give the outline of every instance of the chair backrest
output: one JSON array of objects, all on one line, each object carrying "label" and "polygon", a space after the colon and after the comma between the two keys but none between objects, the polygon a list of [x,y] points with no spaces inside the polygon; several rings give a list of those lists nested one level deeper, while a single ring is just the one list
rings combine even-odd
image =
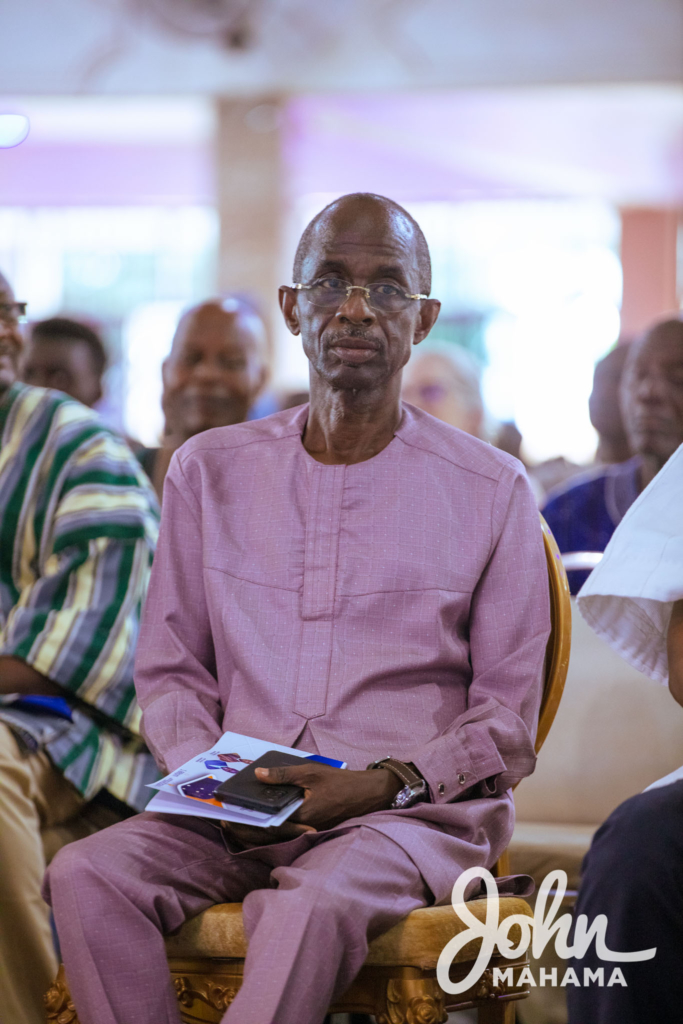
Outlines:
[{"label": "chair backrest", "polygon": [[[535,746],[536,754],[540,750],[550,730],[561,700],[568,671],[571,641],[572,615],[569,585],[559,549],[545,519],[540,515],[548,573],[551,621],[551,630],[546,649],[544,672],[544,683]],[[510,874],[510,853],[505,849],[492,869],[493,876],[500,877]]]},{"label": "chair backrest", "polygon": [[560,703],[568,671],[571,641],[572,617],[570,594],[567,577],[559,550],[554,538],[542,515],[541,520],[549,581],[551,623],[551,632],[547,643],[545,664],[544,683],[535,747],[538,754],[548,734]]}]

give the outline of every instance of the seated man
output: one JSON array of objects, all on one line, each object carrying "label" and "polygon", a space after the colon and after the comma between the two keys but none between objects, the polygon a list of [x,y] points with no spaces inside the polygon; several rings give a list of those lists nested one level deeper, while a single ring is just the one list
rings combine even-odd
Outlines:
[{"label": "seated man", "polygon": [[46,890],[54,909],[68,979],[81,1024],[178,1024],[180,1011],[165,960],[164,936],[214,903],[242,900],[249,945],[243,986],[223,1019],[236,1024],[319,1024],[334,996],[346,989],[364,962],[368,941],[423,905],[448,900],[457,875],[471,865],[492,865],[508,843],[515,817],[509,787],[535,767],[534,738],[549,623],[548,583],[538,514],[521,465],[510,457],[400,401],[402,367],[436,320],[440,303],[428,298],[431,276],[428,248],[419,226],[401,207],[381,196],[346,195],[323,210],[304,232],[294,262],[294,286],[281,288],[281,304],[289,330],[300,335],[310,364],[310,405],[196,436],[174,455],[166,482],[161,534],[138,652],[136,684],[144,715],[144,733],[164,770],[172,770],[210,746],[228,729],[348,761],[346,771],[323,764],[270,770],[261,781],[300,783],[307,796],[298,812],[278,830],[214,824],[202,819],[146,813],[63,850],[50,868]]},{"label": "seated man", "polygon": [[[577,560],[581,565],[596,564],[617,526],[638,495],[661,469],[683,440],[683,321],[669,320],[656,325],[640,339],[630,344],[621,384],[621,409],[627,437],[635,456],[630,460],[592,470],[550,495],[542,511],[562,553],[589,556]],[[566,562],[572,594],[576,594],[589,575],[590,568],[570,569],[571,562]]]},{"label": "seated man", "polygon": [[[680,977],[683,947],[683,769],[619,806],[597,832],[583,865],[581,886],[576,911],[592,920],[602,913],[607,917],[606,945],[612,950],[629,951],[657,948],[655,958],[646,961],[620,964],[627,986],[577,988],[568,990],[571,1024],[648,1024],[681,1019]],[[579,609],[592,627],[634,667],[668,686],[674,699],[683,706],[683,452],[681,446],[635,504],[615,532],[602,561],[578,596]],[[585,957],[574,964],[580,977],[585,966],[593,970],[603,966],[592,945]],[[643,735],[643,743],[657,743],[657,736]],[[678,383],[683,396],[683,376]]]},{"label": "seated man", "polygon": [[[43,994],[54,976],[56,960],[48,910],[39,893],[46,867],[40,828],[63,826],[61,841],[91,831],[94,819],[116,820],[147,802],[146,782],[155,778],[155,764],[139,737],[132,669],[140,606],[148,580],[157,527],[157,510],[153,493],[129,450],[86,407],[56,392],[14,383],[21,341],[17,328],[17,306],[7,281],[0,276],[0,1018],[3,1024],[41,1024],[44,1020]],[[75,818],[98,793],[98,805],[86,820]]]},{"label": "seated man", "polygon": [[240,423],[245,420],[267,377],[267,341],[264,325],[257,313],[242,299],[229,298],[202,303],[185,312],[180,320],[174,337],[171,351],[162,368],[163,386],[162,404],[165,420],[162,448],[144,449],[137,455],[161,499],[165,477],[173,454],[186,440],[208,429]]},{"label": "seated man", "polygon": [[22,355],[21,366],[21,379],[28,384],[62,391],[91,408],[103,397],[103,377],[107,363],[106,349],[100,337],[91,327],[77,321],[61,317],[56,317],[33,324]]}]

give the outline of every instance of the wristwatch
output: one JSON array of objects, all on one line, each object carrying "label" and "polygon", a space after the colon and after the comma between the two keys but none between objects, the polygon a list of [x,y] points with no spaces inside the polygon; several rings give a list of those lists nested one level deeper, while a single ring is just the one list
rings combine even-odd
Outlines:
[{"label": "wristwatch", "polygon": [[367,770],[382,768],[390,771],[404,783],[403,787],[396,795],[390,806],[390,809],[401,809],[410,807],[419,802],[428,800],[428,789],[426,781],[410,766],[394,758],[388,756],[371,763],[367,766]]}]

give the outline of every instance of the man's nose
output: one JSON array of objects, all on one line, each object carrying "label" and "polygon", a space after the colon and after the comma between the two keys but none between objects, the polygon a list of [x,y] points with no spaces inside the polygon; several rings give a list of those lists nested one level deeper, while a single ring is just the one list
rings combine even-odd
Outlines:
[{"label": "man's nose", "polygon": [[358,288],[350,291],[347,297],[337,311],[336,318],[340,323],[351,323],[362,324],[365,326],[370,326],[376,322],[376,314],[368,302],[368,298],[365,292]]},{"label": "man's nose", "polygon": [[220,374],[220,369],[212,359],[202,359],[196,363],[192,368],[192,377],[196,380],[203,380],[208,381],[215,380]]},{"label": "man's nose", "polygon": [[641,401],[650,402],[657,402],[662,400],[665,396],[667,384],[662,374],[647,373],[639,380],[636,392],[637,396]]}]

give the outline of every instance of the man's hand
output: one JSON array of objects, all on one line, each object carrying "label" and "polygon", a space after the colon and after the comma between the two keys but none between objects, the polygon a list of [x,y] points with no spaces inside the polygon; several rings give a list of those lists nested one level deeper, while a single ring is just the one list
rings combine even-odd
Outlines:
[{"label": "man's hand", "polygon": [[311,761],[304,761],[302,765],[268,769],[256,768],[256,774],[260,782],[274,785],[293,784],[304,788],[304,804],[280,827],[267,829],[225,822],[227,832],[244,845],[257,846],[286,841],[304,833],[331,828],[348,819],[388,808],[401,787],[401,781],[385,768],[366,771],[350,771]]},{"label": "man's hand", "polygon": [[3,655],[0,659],[0,694],[12,694],[16,693],[32,695],[39,695],[58,696],[64,692],[58,685],[40,673],[21,659]]},{"label": "man's hand", "polygon": [[316,832],[315,828],[293,823],[289,819],[280,826],[266,828],[231,822],[222,821],[222,825],[229,837],[245,847],[254,847],[270,845],[294,839],[308,832]]}]

